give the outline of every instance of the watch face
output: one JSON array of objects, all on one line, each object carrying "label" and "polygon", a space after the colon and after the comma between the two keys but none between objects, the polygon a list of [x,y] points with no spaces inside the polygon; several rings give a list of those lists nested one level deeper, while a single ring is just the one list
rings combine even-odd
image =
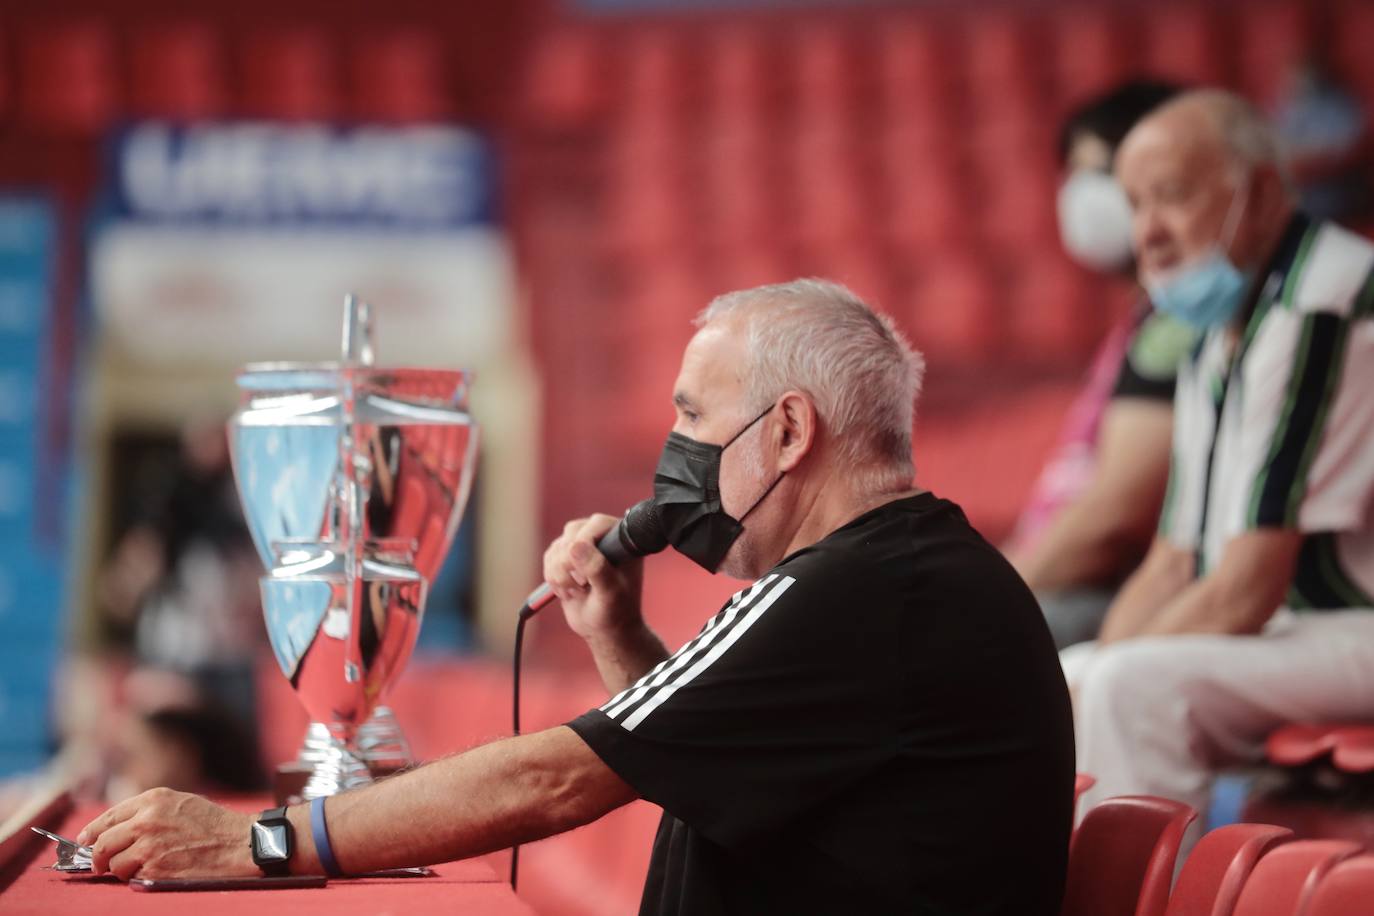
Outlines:
[{"label": "watch face", "polygon": [[266,860],[286,860],[289,854],[287,846],[287,828],[285,824],[255,822],[253,826],[254,847],[258,858]]}]

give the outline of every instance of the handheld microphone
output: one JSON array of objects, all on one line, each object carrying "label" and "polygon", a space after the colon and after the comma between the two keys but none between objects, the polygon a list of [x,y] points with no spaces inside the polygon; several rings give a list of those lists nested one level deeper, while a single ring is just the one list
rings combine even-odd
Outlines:
[{"label": "handheld microphone", "polygon": [[[658,508],[651,497],[638,503],[628,509],[618,524],[599,539],[596,546],[610,564],[616,567],[629,559],[661,552],[668,546],[667,534],[664,530]],[[548,584],[544,582],[528,596],[520,612],[522,618],[529,618],[553,601],[556,596]]]}]

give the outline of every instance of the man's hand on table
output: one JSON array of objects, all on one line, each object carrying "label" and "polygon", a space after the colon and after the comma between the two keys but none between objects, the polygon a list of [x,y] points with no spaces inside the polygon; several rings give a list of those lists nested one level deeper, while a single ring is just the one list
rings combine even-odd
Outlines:
[{"label": "man's hand on table", "polygon": [[76,839],[93,848],[93,874],[110,873],[120,878],[233,877],[262,875],[252,859],[249,840],[255,815],[228,810],[200,796],[158,787],[115,805],[84,827]]}]

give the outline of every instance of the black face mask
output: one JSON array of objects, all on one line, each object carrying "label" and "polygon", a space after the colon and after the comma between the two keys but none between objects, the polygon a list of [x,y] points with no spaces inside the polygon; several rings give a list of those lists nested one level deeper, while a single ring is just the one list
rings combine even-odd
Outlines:
[{"label": "black face mask", "polygon": [[722,445],[713,445],[697,441],[675,432],[669,434],[657,467],[654,480],[654,501],[659,510],[668,541],[675,549],[710,572],[716,572],[731,547],[743,531],[743,522],[774,488],[784,475],[780,474],[738,521],[724,511],[720,504],[719,475],[723,451],[772,409],[772,405]]}]

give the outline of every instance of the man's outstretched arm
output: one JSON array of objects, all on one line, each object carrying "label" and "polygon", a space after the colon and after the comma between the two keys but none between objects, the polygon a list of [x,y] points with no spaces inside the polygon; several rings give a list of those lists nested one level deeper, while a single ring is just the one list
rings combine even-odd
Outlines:
[{"label": "man's outstretched arm", "polygon": [[[473,856],[550,836],[590,822],[638,797],[569,727],[559,726],[539,733],[497,741],[329,799],[326,808],[332,849],[340,867],[348,873],[435,863]],[[93,846],[95,873],[111,872],[122,878],[257,875],[248,846],[251,825],[258,815],[232,812],[198,796],[157,788],[114,806],[82,829],[81,841]],[[288,815],[295,829],[296,851],[290,862],[294,874],[323,874],[311,833],[308,806],[290,808]]]}]

